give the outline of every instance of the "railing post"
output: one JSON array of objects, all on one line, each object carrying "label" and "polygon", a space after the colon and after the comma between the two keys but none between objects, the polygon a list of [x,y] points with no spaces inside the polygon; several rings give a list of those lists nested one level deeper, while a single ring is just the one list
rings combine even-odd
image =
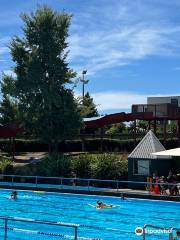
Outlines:
[{"label": "railing post", "polygon": [[9,219],[5,218],[5,229],[4,236],[4,240],[7,240],[7,232],[8,228],[7,230],[7,224],[8,220]]},{"label": "railing post", "polygon": [[61,188],[63,188],[62,183],[63,185],[63,178],[61,176],[61,181],[60,182]]},{"label": "railing post", "polygon": [[173,229],[171,227],[169,235],[169,240],[173,240]]},{"label": "railing post", "polygon": [[143,240],[146,240],[146,224],[143,228]]},{"label": "railing post", "polygon": [[79,227],[75,226],[75,235],[74,239],[77,240],[78,239],[77,232],[78,228]]},{"label": "railing post", "polygon": [[36,187],[37,189],[38,181],[38,177],[36,175]]},{"label": "railing post", "polygon": [[116,184],[117,186],[117,193],[119,190],[119,184],[118,180]]},{"label": "railing post", "polygon": [[88,180],[88,192],[90,189],[90,180]]},{"label": "railing post", "polygon": [[[149,195],[151,195],[151,188],[153,188],[152,184],[150,184],[150,181],[148,181],[148,193],[149,193]],[[152,187],[151,186],[152,186]]]},{"label": "railing post", "polygon": [[12,176],[11,179],[12,186],[13,186],[14,180],[14,176]]}]

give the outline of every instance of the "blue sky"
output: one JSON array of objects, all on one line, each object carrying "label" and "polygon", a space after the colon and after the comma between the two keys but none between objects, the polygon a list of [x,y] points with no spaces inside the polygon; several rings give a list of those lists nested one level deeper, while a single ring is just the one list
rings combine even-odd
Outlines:
[{"label": "blue sky", "polygon": [[[164,0],[31,0],[25,1],[21,0],[11,1],[0,0],[1,7],[0,22],[0,70],[10,74],[13,64],[7,45],[13,35],[22,35],[22,22],[19,16],[21,12],[29,12],[35,10],[38,5],[46,4],[59,11],[63,10],[73,14],[72,22],[70,30],[69,43],[70,53],[68,59],[72,68],[80,74],[83,69],[88,69],[87,76],[90,81],[86,88],[94,98],[101,113],[107,113],[121,111],[129,111],[131,104],[136,103],[146,103],[146,96],[167,95],[180,95],[180,0],[174,0],[168,1]],[[80,84],[76,90],[76,94],[82,93]]]}]

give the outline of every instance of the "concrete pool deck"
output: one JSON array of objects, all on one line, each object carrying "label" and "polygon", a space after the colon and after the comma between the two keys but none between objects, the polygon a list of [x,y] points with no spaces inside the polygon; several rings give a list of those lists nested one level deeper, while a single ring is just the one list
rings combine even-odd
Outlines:
[{"label": "concrete pool deck", "polygon": [[22,190],[41,191],[61,193],[80,194],[94,195],[105,196],[110,196],[121,197],[122,193],[123,193],[125,197],[134,198],[148,199],[152,200],[156,200],[173,201],[180,202],[180,194],[179,196],[159,195],[161,194],[148,193],[150,192],[144,190],[124,189],[90,189],[92,190],[84,189],[78,189],[75,187],[74,189],[62,188],[52,187],[37,186],[15,185],[2,184],[1,182],[0,189],[11,189]]}]

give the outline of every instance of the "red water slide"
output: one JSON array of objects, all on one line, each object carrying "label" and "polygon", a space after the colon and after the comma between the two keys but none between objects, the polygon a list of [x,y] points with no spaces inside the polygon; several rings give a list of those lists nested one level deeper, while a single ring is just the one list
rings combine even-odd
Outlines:
[{"label": "red water slide", "polygon": [[106,115],[102,117],[100,117],[96,119],[91,118],[83,120],[86,128],[91,128],[102,127],[106,125],[113,124],[117,123],[126,122],[137,120],[152,120],[153,118],[153,113],[149,112],[135,113],[130,113],[120,112],[122,113],[118,113]]}]

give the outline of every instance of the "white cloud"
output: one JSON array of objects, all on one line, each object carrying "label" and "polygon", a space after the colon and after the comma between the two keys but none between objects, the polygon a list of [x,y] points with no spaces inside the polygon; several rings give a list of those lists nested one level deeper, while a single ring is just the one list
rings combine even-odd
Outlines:
[{"label": "white cloud", "polygon": [[[76,60],[75,68],[80,69],[82,65],[90,71],[88,72],[94,73],[101,70],[114,67],[121,66],[131,63],[132,61],[139,60],[146,58],[149,56],[156,55],[158,56],[163,55],[167,56],[177,54],[175,50],[177,46],[175,39],[173,41],[173,35],[180,34],[180,28],[168,29],[151,28],[147,28],[144,26],[138,25],[127,28],[113,30],[109,32],[102,32],[102,31],[91,33],[85,33],[82,35],[73,35],[70,39],[70,44],[71,48],[70,55],[70,59],[72,62]],[[171,35],[172,39],[168,40]]]},{"label": "white cloud", "polygon": [[[93,7],[89,8],[87,12],[78,15],[79,19],[80,31],[78,31],[78,22],[76,18],[76,27],[70,36],[69,40],[70,44],[70,54],[69,58],[74,69],[78,71],[83,68],[88,69],[88,74],[93,74],[99,71],[110,68],[123,66],[129,64],[134,61],[140,60],[152,56],[170,56],[179,55],[180,27],[172,22],[168,16],[167,11],[168,8],[162,4],[163,8],[156,5],[144,4],[143,1],[134,1],[130,2],[122,1],[113,1],[112,4],[103,6],[98,10]],[[82,26],[87,26],[83,29],[82,31]]]},{"label": "white cloud", "polygon": [[97,92],[99,93],[95,93],[91,94],[94,99],[94,100],[97,105],[99,111],[105,111],[121,109],[119,110],[125,110],[130,109],[132,104],[146,104],[147,102],[147,97],[154,96],[154,97],[163,96],[180,96],[180,92],[179,94],[152,94],[154,95],[147,94],[143,94],[132,92]]},{"label": "white cloud", "polygon": [[2,55],[9,53],[9,49],[8,46],[10,39],[11,38],[7,36],[5,37],[0,38],[0,60],[2,61],[5,59],[1,59]]},{"label": "white cloud", "polygon": [[175,67],[174,70],[176,71],[180,71],[180,67]]}]

